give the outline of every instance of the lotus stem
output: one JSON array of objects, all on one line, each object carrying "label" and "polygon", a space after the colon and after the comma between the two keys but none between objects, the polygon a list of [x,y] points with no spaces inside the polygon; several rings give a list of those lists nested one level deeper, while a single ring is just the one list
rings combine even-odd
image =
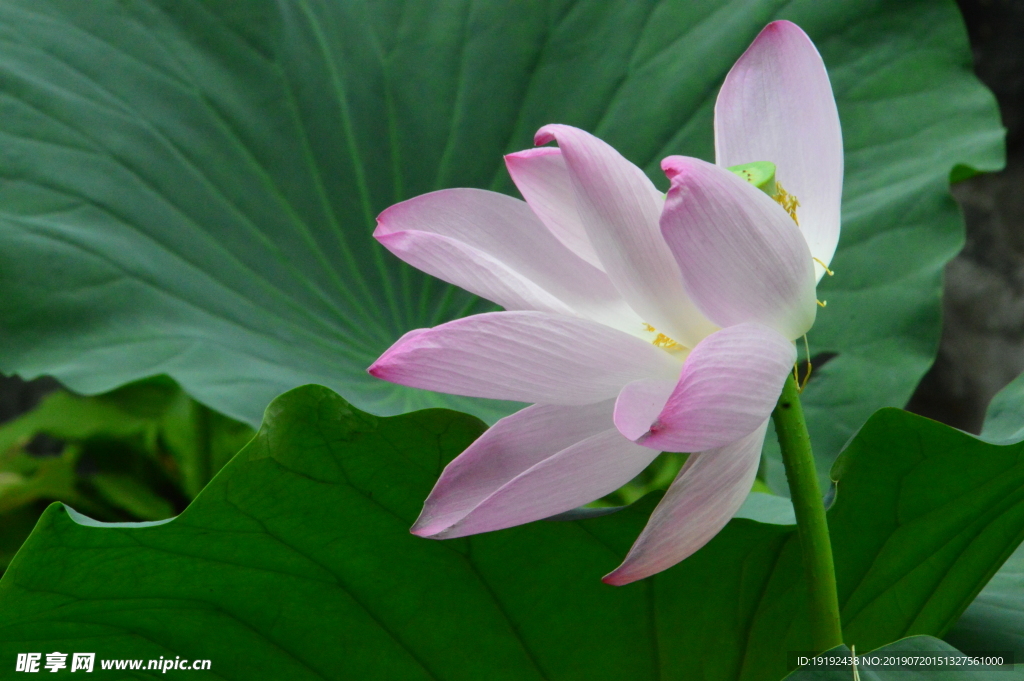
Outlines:
[{"label": "lotus stem", "polygon": [[777,405],[772,414],[781,450],[797,524],[797,529],[808,588],[811,630],[814,648],[820,652],[839,646],[843,641],[832,550],[824,505],[818,481],[812,449],[799,397],[799,387],[791,374],[787,378]]}]

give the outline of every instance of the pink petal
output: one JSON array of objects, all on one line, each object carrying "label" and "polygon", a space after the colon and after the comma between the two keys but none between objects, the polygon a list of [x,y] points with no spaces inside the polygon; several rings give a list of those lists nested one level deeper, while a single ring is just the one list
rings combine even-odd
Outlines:
[{"label": "pink petal", "polygon": [[413,267],[500,305],[508,310],[535,310],[567,315],[576,314],[570,305],[523,274],[490,255],[451,238],[420,231],[400,231],[388,234],[375,233],[376,239],[393,254]]},{"label": "pink petal", "polygon": [[368,370],[374,376],[394,383],[459,395],[550,404],[581,405],[615,397],[625,384],[640,378],[662,378],[678,376],[681,362],[668,353],[641,339],[592,321],[531,311],[487,313],[453,321],[440,326],[407,334],[382,355]]},{"label": "pink petal", "polygon": [[498,421],[446,467],[426,501],[422,512],[411,530],[414,535],[427,536],[438,534],[463,518],[482,501],[520,474],[564,449],[608,429],[611,419],[613,400],[608,400],[590,405],[578,406],[533,405]]},{"label": "pink petal", "polygon": [[578,212],[593,247],[611,280],[630,306],[647,323],[687,347],[691,347],[715,328],[693,304],[684,290],[678,268],[660,233],[658,219],[664,202],[662,196],[642,171],[601,140],[577,128],[563,125],[549,125],[539,129],[534,143],[541,144],[557,139],[570,176]]},{"label": "pink petal", "polygon": [[452,538],[501,529],[549,517],[572,509],[612,492],[640,473],[660,452],[633,444],[611,427],[563,449],[541,461],[507,482],[477,505],[460,520],[434,536],[438,538]]},{"label": "pink petal", "polygon": [[629,308],[606,275],[574,254],[553,236],[537,218],[525,202],[498,193],[475,189],[448,189],[419,196],[393,206],[381,213],[374,235],[388,250],[414,267],[512,310],[537,310],[563,314],[577,314],[622,328],[642,328],[642,321]]},{"label": "pink petal", "polygon": [[532,210],[557,239],[588,263],[603,271],[603,267],[590,241],[577,211],[569,174],[560,150],[556,148],[544,147],[517,152],[505,156],[506,166],[513,180]]},{"label": "pink petal", "polygon": [[[723,329],[713,334],[696,346],[686,359],[678,383],[647,431],[632,439],[639,444],[664,451],[699,452],[726,445],[752,432],[769,416],[776,404],[787,375],[792,369],[796,354],[794,345],[769,327],[755,324],[743,324]],[[638,418],[650,412],[652,388],[640,390],[627,385],[617,400],[613,417],[617,428],[627,436],[635,435],[643,429]]]},{"label": "pink petal", "polygon": [[745,322],[756,322],[771,326],[790,339],[799,338],[812,326],[816,313],[814,267],[806,242],[785,210],[768,196],[729,171],[695,158],[675,156],[664,159],[662,165],[672,182],[661,218],[662,235],[677,260],[687,292],[710,320],[723,327]]},{"label": "pink petal", "polygon": [[760,455],[767,424],[766,419],[753,432],[737,441],[716,449],[691,455],[655,510],[646,526],[621,565],[602,579],[608,584],[623,585],[646,577],[666,569],[685,559],[702,547],[724,527],[743,503],[752,487],[760,461]]},{"label": "pink petal", "polygon": [[625,385],[617,398],[614,416],[614,422],[619,431],[628,439],[636,441],[646,434],[663,410],[667,401],[675,391],[678,380],[664,379],[642,379]]},{"label": "pink petal", "polygon": [[[843,175],[843,148],[838,113],[826,69],[815,46],[801,29],[788,21],[775,21],[765,28],[731,69],[719,94],[715,109],[716,158],[718,165],[725,167],[756,161],[770,161],[777,165],[777,181],[801,202],[797,212],[801,228],[813,256],[828,264],[835,252],[840,230],[840,210]],[[825,270],[817,265],[817,279]]]}]

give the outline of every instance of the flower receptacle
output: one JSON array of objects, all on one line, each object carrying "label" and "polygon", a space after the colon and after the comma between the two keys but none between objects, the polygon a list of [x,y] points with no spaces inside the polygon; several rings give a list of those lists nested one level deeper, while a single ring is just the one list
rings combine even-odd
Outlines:
[{"label": "flower receptacle", "polygon": [[777,187],[775,179],[776,167],[774,163],[762,161],[730,166],[728,170],[737,175],[764,192],[770,196],[774,197],[777,191]]}]

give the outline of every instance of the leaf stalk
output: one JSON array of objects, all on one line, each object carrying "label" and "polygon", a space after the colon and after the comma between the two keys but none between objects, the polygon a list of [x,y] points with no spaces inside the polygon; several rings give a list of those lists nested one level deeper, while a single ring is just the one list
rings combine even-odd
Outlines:
[{"label": "leaf stalk", "polygon": [[799,397],[800,388],[791,374],[786,380],[781,396],[772,414],[781,450],[797,524],[797,529],[808,588],[812,642],[817,651],[829,650],[843,643],[833,557],[826,515],[818,480],[809,436]]}]

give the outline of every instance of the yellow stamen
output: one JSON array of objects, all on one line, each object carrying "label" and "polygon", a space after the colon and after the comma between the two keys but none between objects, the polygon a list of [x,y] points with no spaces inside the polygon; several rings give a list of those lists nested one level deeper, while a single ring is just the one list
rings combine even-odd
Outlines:
[{"label": "yellow stamen", "polygon": [[663,334],[659,332],[652,344],[658,347],[669,349],[679,346],[677,342]]},{"label": "yellow stamen", "polygon": [[784,189],[780,183],[776,182],[776,192],[773,199],[783,207],[797,225],[799,225],[797,214],[797,208],[800,204],[796,197],[790,194]]},{"label": "yellow stamen", "polygon": [[[654,346],[668,350],[682,349],[681,345],[673,339],[662,333],[658,332],[652,342]],[[650,333],[655,333],[656,329],[651,324],[643,323],[645,330]]]},{"label": "yellow stamen", "polygon": [[834,272],[828,268],[828,266],[818,258],[812,256],[812,259],[825,269],[825,271],[828,276],[834,276]]},{"label": "yellow stamen", "polygon": [[816,301],[818,306],[822,307],[820,308],[825,308],[827,305],[827,300],[825,301]]}]

